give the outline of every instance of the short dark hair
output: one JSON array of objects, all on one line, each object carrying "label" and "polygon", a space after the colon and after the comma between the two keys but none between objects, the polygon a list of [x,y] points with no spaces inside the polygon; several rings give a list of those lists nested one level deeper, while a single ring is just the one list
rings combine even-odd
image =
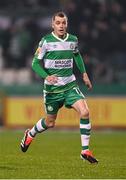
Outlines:
[{"label": "short dark hair", "polygon": [[67,15],[62,11],[58,11],[60,12],[56,12],[52,17],[52,20],[55,20],[55,17],[58,16],[59,17],[63,17],[61,18],[66,17],[67,19]]}]

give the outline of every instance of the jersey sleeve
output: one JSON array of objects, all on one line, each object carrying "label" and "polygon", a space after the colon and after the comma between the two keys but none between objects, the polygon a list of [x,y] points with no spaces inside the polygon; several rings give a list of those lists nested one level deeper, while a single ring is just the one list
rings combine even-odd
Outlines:
[{"label": "jersey sleeve", "polygon": [[82,57],[79,51],[78,44],[78,39],[76,38],[75,48],[73,52],[74,59],[77,66],[80,72],[82,73],[86,72],[85,65]]},{"label": "jersey sleeve", "polygon": [[43,59],[44,56],[46,52],[46,41],[43,37],[42,39],[39,43],[38,47],[35,53],[35,57],[40,60]]},{"label": "jersey sleeve", "polygon": [[43,59],[44,56],[46,52],[46,40],[44,40],[44,37],[39,43],[39,45],[35,53],[32,63],[32,68],[40,77],[45,78],[48,76],[48,75],[44,69],[40,64],[40,60]]},{"label": "jersey sleeve", "polygon": [[75,46],[73,52],[74,54],[79,53],[78,42],[78,40],[76,36]]},{"label": "jersey sleeve", "polygon": [[85,73],[86,71],[83,59],[80,53],[79,52],[75,54],[74,55],[74,59],[76,64],[78,68],[81,73]]},{"label": "jersey sleeve", "polygon": [[40,77],[45,78],[48,76],[48,75],[44,69],[40,66],[40,60],[38,58],[34,57],[32,63],[32,68]]}]

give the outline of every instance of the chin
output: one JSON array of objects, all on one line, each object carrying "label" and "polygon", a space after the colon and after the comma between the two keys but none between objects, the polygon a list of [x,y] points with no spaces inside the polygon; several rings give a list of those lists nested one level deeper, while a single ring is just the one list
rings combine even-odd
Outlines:
[{"label": "chin", "polygon": [[64,36],[66,34],[60,34],[60,36]]},{"label": "chin", "polygon": [[64,33],[59,33],[59,36],[64,36],[66,34]]}]

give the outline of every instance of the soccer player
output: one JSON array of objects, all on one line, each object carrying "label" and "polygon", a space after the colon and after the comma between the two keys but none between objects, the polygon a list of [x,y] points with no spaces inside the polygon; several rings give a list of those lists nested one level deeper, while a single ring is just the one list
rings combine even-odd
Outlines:
[{"label": "soccer player", "polygon": [[[44,78],[44,101],[46,113],[46,118],[41,118],[35,125],[32,129],[26,130],[23,138],[21,142],[21,151],[26,152],[30,144],[37,134],[42,132],[50,128],[54,127],[57,114],[59,109],[64,105],[69,108],[74,108],[78,112],[80,119],[80,130],[81,138],[82,150],[80,155],[81,159],[89,161],[91,163],[98,163],[98,161],[93,155],[89,149],[89,142],[90,138],[91,124],[89,118],[89,110],[84,96],[77,85],[75,76],[73,73],[73,60],[76,64],[83,76],[83,81],[86,86],[90,89],[93,87],[86,72],[83,60],[79,52],[78,47],[78,42],[77,37],[68,33],[67,32],[68,19],[64,12],[58,12],[52,16],[52,26],[53,32],[43,37],[40,42],[33,59],[32,66],[33,70],[42,78]],[[43,61],[44,67],[40,66],[40,61]]]}]

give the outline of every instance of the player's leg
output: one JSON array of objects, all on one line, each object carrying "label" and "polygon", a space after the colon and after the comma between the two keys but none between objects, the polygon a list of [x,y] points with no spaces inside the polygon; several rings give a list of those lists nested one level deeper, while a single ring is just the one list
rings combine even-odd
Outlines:
[{"label": "player's leg", "polygon": [[24,134],[24,136],[21,142],[21,150],[24,152],[26,152],[28,148],[35,136],[39,133],[41,133],[50,128],[54,127],[56,118],[57,116],[57,114],[53,114],[52,116],[52,114],[48,114],[46,118],[43,118],[38,121],[31,129],[27,129]]},{"label": "player's leg", "polygon": [[91,126],[89,114],[89,109],[85,99],[79,99],[81,100],[77,100],[72,106],[79,114],[80,118],[80,127],[81,139],[82,149],[81,154],[81,158],[87,160],[91,163],[98,163],[98,162],[93,156],[90,150],[89,151],[89,146],[90,136]]},{"label": "player's leg", "polygon": [[83,99],[79,99],[81,100],[76,101],[72,106],[78,113],[80,117],[80,131],[81,135],[82,149],[84,150],[88,150],[89,148],[90,133],[91,129],[91,124],[89,120],[89,111],[86,101]]},{"label": "player's leg", "polygon": [[45,118],[40,119],[33,127],[30,131],[29,129],[28,135],[33,138],[39,133],[41,133],[49,128],[53,128],[55,124],[55,119],[56,121],[57,114],[47,114],[47,117]]},{"label": "player's leg", "polygon": [[46,118],[43,118],[38,121],[29,131],[29,129],[25,131],[24,137],[21,142],[21,150],[24,152],[26,152],[28,148],[35,136],[39,133],[41,133],[50,128],[54,127],[56,118],[57,116],[58,111],[62,106],[63,104],[61,92],[60,94],[53,94],[49,93],[45,94],[44,92],[44,101],[46,114],[47,114]]},{"label": "player's leg", "polygon": [[[78,113],[80,117],[80,130],[81,136],[82,150],[82,154],[88,154],[88,158],[89,156],[89,154],[92,156],[91,159],[92,159],[94,163],[95,161],[93,158],[90,151],[89,150],[90,133],[91,129],[90,117],[89,113],[89,109],[84,96],[78,87],[75,87],[69,91],[68,90],[65,94],[65,106],[67,107],[71,107],[75,109]],[[91,162],[92,162],[92,160],[91,160],[90,159],[89,157],[88,159],[87,160]],[[87,155],[86,156],[87,158]]]}]

